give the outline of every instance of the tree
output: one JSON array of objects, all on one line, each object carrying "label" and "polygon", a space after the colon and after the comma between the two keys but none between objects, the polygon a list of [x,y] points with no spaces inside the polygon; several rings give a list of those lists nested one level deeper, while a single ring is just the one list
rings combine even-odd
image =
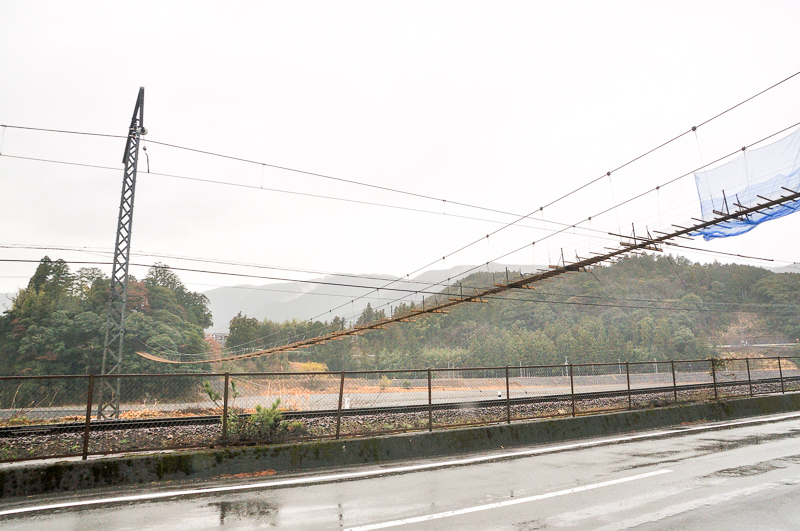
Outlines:
[{"label": "tree", "polygon": [[[70,374],[99,372],[106,321],[109,282],[99,269],[80,269],[74,275],[63,260],[51,261],[49,257],[43,257],[25,289],[20,290],[13,299],[11,309],[0,317],[0,371],[6,374]],[[203,325],[211,323],[206,298],[200,294],[189,292],[175,275],[164,266],[152,269],[144,283],[129,278],[124,359],[126,372],[166,372],[174,369],[136,356],[136,351],[146,349],[201,353],[209,348],[203,337]]]},{"label": "tree", "polygon": [[236,316],[231,319],[229,326],[229,336],[227,340],[226,345],[229,349],[234,350],[241,347],[252,348],[259,346],[258,340],[260,336],[260,326],[259,321],[255,318],[249,318],[240,312]]}]

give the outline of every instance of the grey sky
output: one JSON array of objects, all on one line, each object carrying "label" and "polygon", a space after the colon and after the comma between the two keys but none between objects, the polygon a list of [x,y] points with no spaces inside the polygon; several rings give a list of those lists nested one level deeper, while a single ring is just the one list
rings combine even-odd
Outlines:
[{"label": "grey sky", "polygon": [[[139,85],[145,86],[146,138],[522,214],[528,213],[799,70],[796,51],[797,2],[181,2],[28,2],[3,0],[0,11],[0,124],[125,134]],[[251,189],[207,184],[139,173],[133,239],[134,251],[354,273],[378,272],[404,275],[501,226],[453,216],[462,215],[508,222],[514,217],[468,209],[289,172],[191,154],[152,144],[148,146],[151,171],[244,184]],[[116,171],[86,169],[0,157],[0,244],[82,247],[108,252],[113,246],[125,141],[1,129],[3,154],[114,166]],[[799,121],[800,76],[627,168],[544,211],[545,219],[573,223]],[[693,179],[687,178],[631,205],[592,220],[591,229],[612,230],[680,224],[699,213]],[[800,216],[789,216],[727,241],[694,244],[701,248],[799,261],[796,239]],[[542,222],[527,221],[432,267],[485,262],[542,237]],[[554,263],[561,247],[569,257],[614,243],[582,233],[558,236],[501,261],[512,263]],[[288,195],[254,189],[262,186],[433,211],[424,213]],[[0,263],[0,292],[11,292],[24,285],[35,266]],[[264,281],[181,273],[192,289]],[[302,279],[313,275],[199,264],[201,268]],[[107,261],[108,254],[48,250],[52,258]],[[0,259],[40,259],[45,251],[0,248]],[[141,256],[133,261],[193,267],[185,261]],[[714,260],[713,254],[686,253],[695,260]]]}]

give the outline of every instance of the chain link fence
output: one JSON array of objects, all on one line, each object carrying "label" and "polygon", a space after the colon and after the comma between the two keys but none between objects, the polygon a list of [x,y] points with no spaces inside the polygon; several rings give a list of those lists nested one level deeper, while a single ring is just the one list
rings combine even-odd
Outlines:
[{"label": "chain link fence", "polygon": [[511,421],[572,415],[572,406],[571,389],[568,365],[546,366],[513,367],[509,368],[509,389],[510,393],[509,416]]},{"label": "chain link fence", "polygon": [[[82,456],[141,451],[325,439],[501,423],[540,418],[584,415],[628,409],[665,406],[670,404],[800,391],[800,357],[759,358],[532,366],[379,371],[285,373],[212,373],[137,375],[9,376],[0,378],[0,462],[67,456]],[[109,419],[98,414],[105,380],[120,391],[119,410]]]},{"label": "chain link fence", "polygon": [[782,373],[782,379],[784,383],[785,392],[794,392],[800,390],[800,357],[788,357],[786,358],[780,358],[782,363],[781,371]]},{"label": "chain link fence", "polygon": [[[0,461],[16,461],[48,456],[82,455],[84,442],[83,430],[76,430],[87,416],[87,402],[90,380],[89,376],[74,376],[52,377],[0,379]],[[35,442],[25,445],[14,444],[21,436]]]},{"label": "chain link fence", "polygon": [[583,364],[570,366],[571,372],[571,386],[575,400],[575,414],[587,414],[612,411],[630,408],[628,397],[628,364],[616,363],[618,364]]}]

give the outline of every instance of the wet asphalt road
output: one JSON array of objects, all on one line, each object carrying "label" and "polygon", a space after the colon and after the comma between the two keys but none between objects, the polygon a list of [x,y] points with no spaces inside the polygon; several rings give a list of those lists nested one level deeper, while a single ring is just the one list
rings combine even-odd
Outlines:
[{"label": "wet asphalt road", "polygon": [[[262,528],[301,529],[497,529],[520,530],[549,529],[800,529],[800,416],[786,420],[757,424],[740,424],[712,431],[695,431],[595,445],[596,440],[562,444],[557,451],[457,466],[445,466],[392,475],[378,475],[345,481],[198,494],[151,500],[127,500],[101,506],[91,505],[0,516],[0,528],[4,530],[167,529],[255,529]],[[178,485],[160,485],[156,488],[167,493],[178,489],[228,487],[296,478],[306,481],[315,476],[263,476]],[[105,496],[135,496],[155,489],[124,489],[77,497],[46,497],[0,503],[0,510]],[[328,475],[358,471],[387,471],[388,466],[324,472]],[[411,463],[437,466],[444,460]]]}]

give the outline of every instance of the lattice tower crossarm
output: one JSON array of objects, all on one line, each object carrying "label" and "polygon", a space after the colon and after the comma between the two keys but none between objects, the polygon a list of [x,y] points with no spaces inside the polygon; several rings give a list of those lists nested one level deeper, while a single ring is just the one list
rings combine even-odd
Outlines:
[{"label": "lattice tower crossarm", "polygon": [[[125,329],[125,321],[131,240],[140,137],[146,133],[143,123],[144,87],[140,87],[130,126],[123,158],[124,169],[113,265],[110,283],[110,291],[101,370],[103,375],[121,374]],[[120,411],[120,378],[101,378],[99,388],[97,414],[98,419],[111,418],[118,419]]]}]

